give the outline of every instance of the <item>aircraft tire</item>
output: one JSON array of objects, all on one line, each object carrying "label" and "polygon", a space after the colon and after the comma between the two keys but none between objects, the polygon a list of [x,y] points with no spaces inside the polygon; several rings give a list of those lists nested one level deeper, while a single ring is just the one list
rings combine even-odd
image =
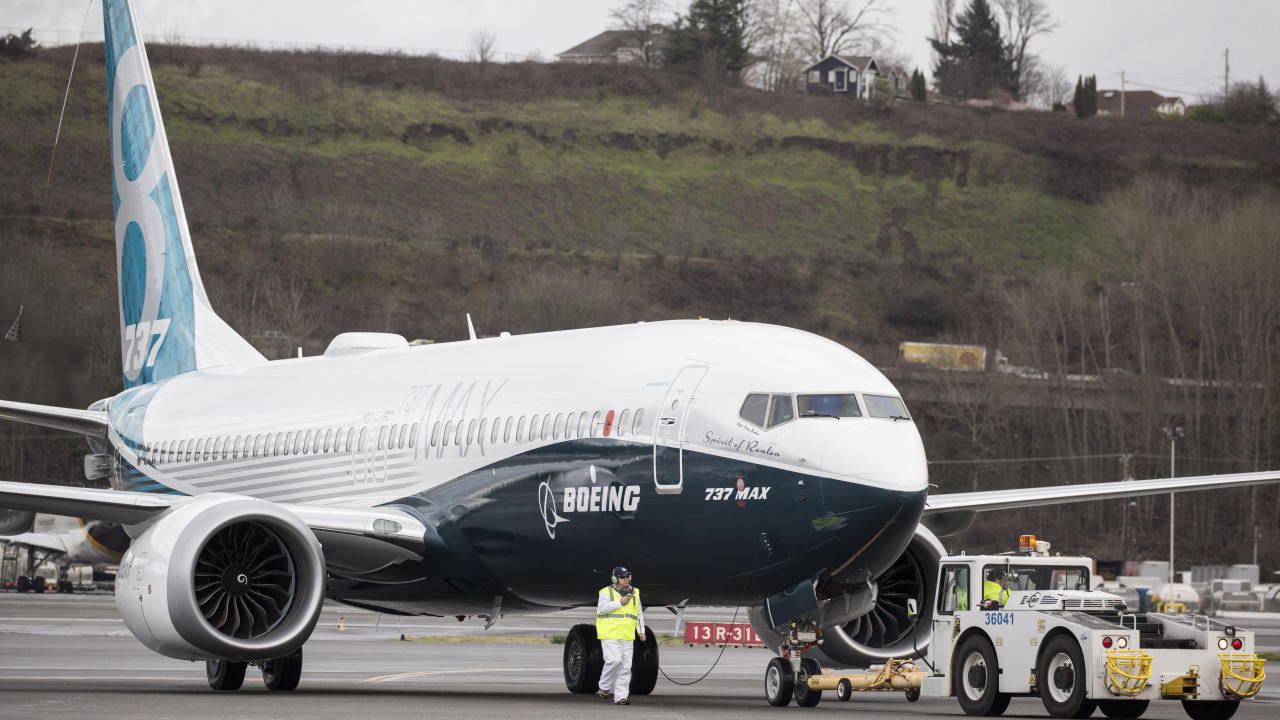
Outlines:
[{"label": "aircraft tire", "polygon": [[811,689],[807,683],[809,677],[822,674],[821,664],[814,658],[804,657],[801,661],[801,669],[795,680],[793,695],[798,706],[805,707],[814,707],[818,705],[824,691]]},{"label": "aircraft tire", "polygon": [[659,672],[659,651],[657,639],[651,628],[645,626],[646,641],[642,641],[638,639],[634,642],[634,646],[630,686],[630,695],[648,695],[652,693],[657,684]]},{"label": "aircraft tire", "polygon": [[206,673],[210,688],[216,691],[235,691],[241,688],[246,674],[247,663],[224,660],[206,661]]},{"label": "aircraft tire", "polygon": [[1240,705],[1239,701],[1191,701],[1184,699],[1182,703],[1184,710],[1192,720],[1227,720],[1234,716]]},{"label": "aircraft tire", "polygon": [[766,699],[771,706],[783,707],[789,704],[792,700],[794,688],[794,678],[789,661],[779,657],[771,659],[766,669],[765,688]]},{"label": "aircraft tire", "polygon": [[576,694],[588,694],[597,692],[603,667],[603,657],[602,650],[593,625],[586,623],[573,626],[566,637],[563,658],[563,669],[566,686],[569,691]]},{"label": "aircraft tire", "polygon": [[277,691],[291,691],[296,689],[300,680],[303,658],[302,648],[300,648],[293,653],[284,657],[267,660],[262,667],[263,682],[268,690]]}]

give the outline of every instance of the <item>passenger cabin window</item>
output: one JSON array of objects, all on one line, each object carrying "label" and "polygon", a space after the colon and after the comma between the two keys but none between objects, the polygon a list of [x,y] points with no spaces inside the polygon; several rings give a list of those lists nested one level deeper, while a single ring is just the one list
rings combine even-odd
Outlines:
[{"label": "passenger cabin window", "polygon": [[634,435],[640,434],[643,429],[643,424],[644,410],[642,408],[637,410],[635,414],[631,432]]},{"label": "passenger cabin window", "polygon": [[941,614],[951,614],[957,611],[969,610],[971,606],[969,595],[969,567],[965,565],[958,565],[954,566],[944,566],[942,573],[942,590],[939,594],[937,611]]},{"label": "passenger cabin window", "polygon": [[819,394],[797,395],[796,400],[799,417],[861,417],[861,411],[855,394]]},{"label": "passenger cabin window", "polygon": [[631,411],[629,408],[623,410],[617,423],[617,429],[616,434],[620,436],[627,433],[629,424]]},{"label": "passenger cabin window", "polygon": [[889,396],[884,396],[865,394],[864,398],[869,416],[875,418],[904,419],[909,420],[910,418],[900,398]]}]

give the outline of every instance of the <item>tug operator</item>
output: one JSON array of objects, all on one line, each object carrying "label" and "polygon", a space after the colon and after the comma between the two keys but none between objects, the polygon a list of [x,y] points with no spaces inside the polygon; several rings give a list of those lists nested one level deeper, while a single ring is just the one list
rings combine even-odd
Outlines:
[{"label": "tug operator", "polygon": [[984,606],[994,603],[994,609],[998,609],[1006,604],[1010,595],[1003,570],[999,568],[988,568],[986,572],[986,579],[983,584],[983,596]]},{"label": "tug operator", "polygon": [[629,688],[635,639],[646,641],[645,627],[638,589],[631,587],[631,573],[627,568],[620,566],[612,570],[612,584],[600,590],[598,596],[596,626],[597,636],[601,642],[604,663],[597,694],[602,698],[614,697],[614,705],[629,705]]}]

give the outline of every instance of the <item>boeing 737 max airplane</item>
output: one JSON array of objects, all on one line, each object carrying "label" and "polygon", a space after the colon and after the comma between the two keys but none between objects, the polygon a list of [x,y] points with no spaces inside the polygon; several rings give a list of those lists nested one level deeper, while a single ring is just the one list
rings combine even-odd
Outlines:
[{"label": "boeing 737 max airplane", "polygon": [[[201,283],[142,39],[128,0],[104,0],[124,391],[83,411],[3,401],[1,417],[83,433],[93,451],[85,467],[110,479],[111,491],[0,482],[0,506],[124,523],[133,539],[117,574],[116,599],[128,628],[147,646],[168,657],[205,662],[214,689],[238,689],[248,663],[261,667],[268,687],[291,690],[299,681],[303,650],[325,599],[390,613],[487,616],[590,605],[616,564],[632,567],[649,606],[751,606],[750,620],[764,638],[787,655],[820,636],[824,655],[842,664],[909,655],[929,641],[928,583],[942,546],[921,521],[954,533],[983,510],[1276,481],[1280,472],[930,496],[921,437],[895,387],[869,363],[841,345],[795,329],[739,322],[671,321],[410,347],[400,336],[372,333],[339,334],[322,356],[268,362],[214,313]],[[576,692],[594,692],[600,650],[591,625],[571,630],[565,649],[565,682]],[[650,692],[658,674],[653,633],[637,654],[633,693]]]}]

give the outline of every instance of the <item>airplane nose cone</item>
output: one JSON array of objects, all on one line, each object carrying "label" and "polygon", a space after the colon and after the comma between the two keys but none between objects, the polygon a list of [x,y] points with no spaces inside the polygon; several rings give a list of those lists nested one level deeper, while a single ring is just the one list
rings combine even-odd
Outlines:
[{"label": "airplane nose cone", "polygon": [[920,491],[927,489],[928,479],[926,459],[919,433],[914,423],[904,420],[865,419],[841,419],[842,428],[831,439],[824,450],[821,467],[824,471],[840,478],[862,482],[887,490]]}]

